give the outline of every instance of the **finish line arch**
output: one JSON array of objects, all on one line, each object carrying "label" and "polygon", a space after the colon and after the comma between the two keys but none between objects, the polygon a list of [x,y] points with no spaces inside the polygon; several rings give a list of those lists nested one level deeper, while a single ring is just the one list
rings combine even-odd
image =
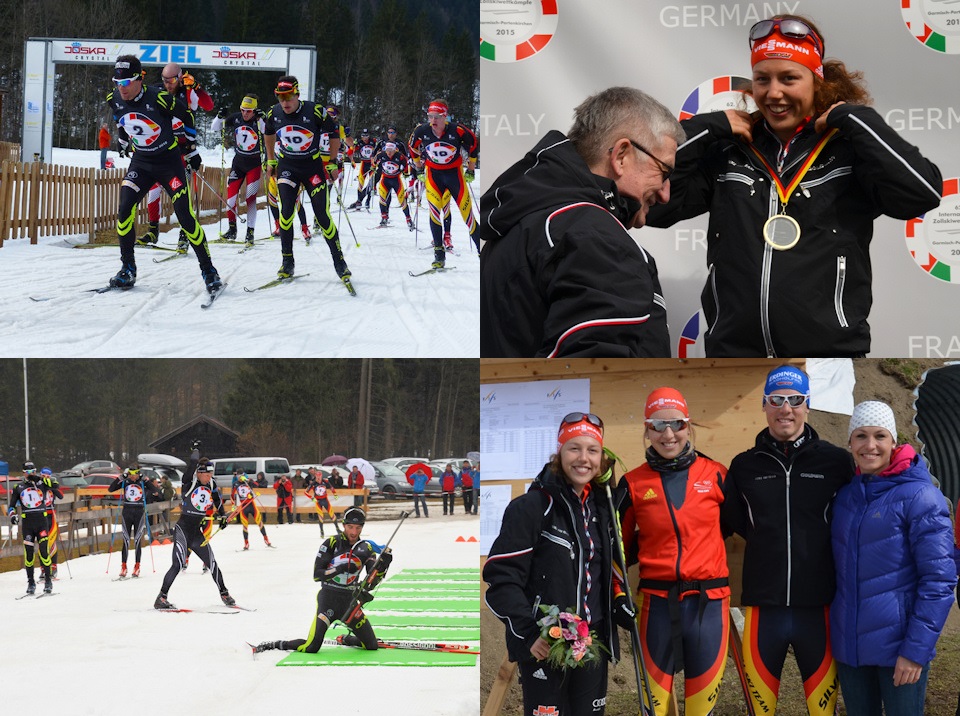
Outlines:
[{"label": "finish line arch", "polygon": [[215,43],[178,43],[135,40],[119,40],[60,38],[29,38],[25,41],[23,81],[23,120],[21,140],[21,162],[46,161],[52,156],[52,128],[55,64],[98,64],[106,67],[112,66],[119,55],[128,54],[136,55],[144,66],[163,66],[171,61],[192,69],[239,69],[273,71],[297,76],[300,81],[301,96],[313,98],[316,67],[316,47],[300,45],[289,46]]}]

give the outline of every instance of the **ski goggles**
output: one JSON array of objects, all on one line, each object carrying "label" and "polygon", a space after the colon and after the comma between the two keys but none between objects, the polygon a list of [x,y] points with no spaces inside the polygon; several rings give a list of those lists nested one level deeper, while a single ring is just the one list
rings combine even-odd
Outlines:
[{"label": "ski goggles", "polygon": [[135,77],[125,78],[113,78],[114,84],[119,87],[127,87],[132,84],[132,83],[141,79],[140,75]]},{"label": "ski goggles", "polygon": [[801,394],[781,395],[783,394],[774,394],[772,395],[765,395],[764,398],[769,404],[776,408],[782,407],[785,402],[791,407],[797,408],[807,402],[808,396]]},{"label": "ski goggles", "polygon": [[817,50],[819,55],[823,57],[824,49],[822,40],[807,23],[797,19],[789,18],[771,19],[759,21],[752,26],[748,35],[748,43],[752,50],[753,44],[769,36],[779,30],[780,34],[787,38],[799,40],[810,38]]},{"label": "ski goggles", "polygon": [[599,417],[591,413],[573,412],[566,415],[561,421],[561,425],[579,423],[577,422],[585,421],[603,430],[604,426],[603,422]]},{"label": "ski goggles", "polygon": [[663,433],[668,427],[674,432],[679,432],[688,428],[689,421],[686,417],[681,419],[649,419],[644,421],[646,426],[657,433]]}]

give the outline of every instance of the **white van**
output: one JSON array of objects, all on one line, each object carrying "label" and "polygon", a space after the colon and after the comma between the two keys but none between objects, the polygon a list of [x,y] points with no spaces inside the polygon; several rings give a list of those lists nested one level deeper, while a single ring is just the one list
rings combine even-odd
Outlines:
[{"label": "white van", "polygon": [[248,477],[254,480],[261,471],[265,474],[268,484],[272,486],[275,479],[281,475],[287,475],[292,474],[287,458],[275,457],[239,457],[235,458],[223,458],[210,460],[214,467],[214,477],[220,487],[229,490],[231,485],[234,470],[242,469]]}]

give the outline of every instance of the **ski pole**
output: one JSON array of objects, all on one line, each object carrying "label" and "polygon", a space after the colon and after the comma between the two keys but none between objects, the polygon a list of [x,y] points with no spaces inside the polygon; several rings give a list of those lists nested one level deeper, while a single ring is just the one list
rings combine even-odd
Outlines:
[{"label": "ski pole", "polygon": [[[60,554],[59,553],[61,549],[61,543],[59,539],[59,535],[60,533],[58,525],[55,538],[56,553]],[[69,564],[70,558],[67,554],[67,561],[64,563],[66,564],[69,577],[72,581],[72,571]],[[56,524],[56,512],[54,509],[54,513],[53,517]]]},{"label": "ski pole", "polygon": [[[640,701],[640,715],[654,714],[652,694],[649,683],[649,676],[646,669],[636,618],[634,618],[630,629],[632,647],[634,652],[634,665],[638,688],[638,697]],[[615,529],[617,557],[619,560],[625,587],[625,594],[630,611],[636,611],[627,575],[627,568],[622,539],[622,534],[619,517],[613,499],[609,483],[612,473],[612,468],[601,480],[604,485],[612,519]],[[604,453],[619,461],[618,457],[608,448],[604,448]],[[649,708],[644,706],[643,697],[645,693]]]},{"label": "ski pole", "polygon": [[[348,211],[344,210],[344,215],[346,216],[348,225],[355,241],[356,246],[359,248],[360,246],[359,242],[354,231],[349,215]],[[339,189],[334,185],[340,207],[344,209],[342,198]]]},{"label": "ski pole", "polygon": [[749,682],[745,670],[743,658],[742,643],[742,638],[734,619],[733,614],[735,607],[729,608],[729,637],[730,635],[729,647],[740,682],[744,697],[747,716],[755,716],[756,712],[753,704]]},{"label": "ski pole", "polygon": [[340,621],[346,625],[355,610],[359,605],[359,596],[370,580],[370,578],[376,574],[376,570],[382,560],[383,555],[388,549],[394,537],[405,519],[409,516],[409,512],[401,511],[401,518],[398,524],[376,559],[373,566],[369,569],[367,578],[358,584],[353,593],[351,600]]},{"label": "ski pole", "polygon": [[[231,211],[229,204],[227,203],[217,191],[204,177],[201,173],[197,172],[194,174],[199,177],[200,179],[227,209],[229,211]],[[241,216],[239,212],[234,212],[241,223],[246,223],[246,217]]]},{"label": "ski pole", "polygon": [[[476,647],[464,644],[440,643],[421,641],[384,640],[378,638],[377,643],[379,648],[393,649],[404,649],[467,654],[479,654],[480,650]],[[330,639],[325,639],[323,643],[331,645],[342,645],[341,641]]]}]

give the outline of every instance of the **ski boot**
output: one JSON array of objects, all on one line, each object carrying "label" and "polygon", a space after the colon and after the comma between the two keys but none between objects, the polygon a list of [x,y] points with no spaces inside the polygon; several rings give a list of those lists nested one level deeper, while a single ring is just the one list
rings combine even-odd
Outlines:
[{"label": "ski boot", "polygon": [[278,639],[278,641],[261,642],[261,643],[257,645],[252,647],[253,653],[256,654],[268,650],[280,649],[281,643]]},{"label": "ski boot", "polygon": [[166,595],[161,592],[156,599],[154,605],[154,609],[159,610],[168,610],[177,609],[174,605],[169,602]]},{"label": "ski boot", "polygon": [[443,235],[443,244],[445,251],[450,252],[454,251],[454,247],[452,243],[451,233],[446,231]]},{"label": "ski boot", "polygon": [[312,238],[312,234],[310,228],[307,224],[303,224],[301,227],[303,237],[305,241],[309,246]]},{"label": "ski boot", "polygon": [[188,249],[188,245],[189,243],[185,232],[181,229],[179,233],[178,242],[176,252],[179,254],[186,254]]},{"label": "ski boot", "polygon": [[27,595],[31,595],[35,594],[36,589],[36,585],[35,581],[31,580],[28,583],[26,593]]},{"label": "ski boot", "polygon": [[204,565],[202,569],[202,574],[207,574],[209,571],[209,569],[207,565]]},{"label": "ski boot", "polygon": [[412,220],[408,215],[406,218],[406,223],[408,230],[413,231],[415,228]]},{"label": "ski boot", "polygon": [[244,542],[243,550],[245,551],[249,550],[249,544],[248,540],[245,539]]},{"label": "ski boot", "polygon": [[359,210],[361,207],[361,200],[358,199],[358,200],[354,202],[347,207],[348,210]]},{"label": "ski boot", "polygon": [[322,227],[320,225],[319,221],[315,216],[313,223],[313,228],[312,226],[313,233],[318,234],[322,231]]},{"label": "ski boot", "polygon": [[127,577],[127,566],[124,562],[121,567],[121,570],[119,576],[122,579]]},{"label": "ski boot", "polygon": [[133,579],[134,578],[138,578],[140,575],[140,563],[135,563],[132,574]]},{"label": "ski boot", "polygon": [[282,265],[278,271],[278,278],[283,279],[292,277],[294,274],[294,260],[292,255],[283,255]]},{"label": "ski boot", "polygon": [[252,227],[248,227],[244,244],[247,248],[254,246],[254,231]]},{"label": "ski boot", "polygon": [[382,214],[381,216],[381,220],[379,224],[379,226],[384,227],[388,226],[388,218],[386,214]]},{"label": "ski boot", "polygon": [[217,271],[212,265],[202,271],[202,274],[208,293],[215,293],[222,288],[222,283]]},{"label": "ski boot", "polygon": [[158,228],[158,224],[151,223],[147,231],[140,237],[136,239],[137,245],[146,246],[157,244],[159,231]]},{"label": "ski boot", "polygon": [[45,594],[50,594],[53,589],[52,579],[49,573],[45,576],[43,592]]},{"label": "ski boot", "polygon": [[445,262],[445,251],[442,249],[435,248],[435,256],[434,260],[431,265],[431,268],[436,269],[440,269],[444,268]]},{"label": "ski boot", "polygon": [[279,222],[275,220],[275,225],[274,230],[270,234],[274,237],[279,237],[280,233]]},{"label": "ski boot", "polygon": [[362,647],[363,645],[360,639],[356,635],[352,634],[338,635],[336,640],[337,644],[354,647]]},{"label": "ski boot", "polygon": [[348,279],[352,276],[351,272],[342,256],[334,259],[334,266],[338,276],[342,279]]},{"label": "ski boot", "polygon": [[187,570],[189,563],[189,554],[184,561],[183,567],[181,569],[182,572]]},{"label": "ski boot", "polygon": [[229,241],[231,242],[236,241],[237,235],[237,228],[235,223],[230,223],[228,230],[220,235],[220,238],[225,241]]},{"label": "ski boot", "polygon": [[220,594],[221,599],[226,606],[231,607],[236,605],[236,602],[230,595],[226,590]]},{"label": "ski boot", "polygon": [[51,567],[52,579],[56,581],[58,581],[58,565],[54,564]]},{"label": "ski boot", "polygon": [[115,276],[110,279],[109,285],[112,287],[125,289],[132,288],[135,284],[137,272],[135,262],[123,263],[121,270]]},{"label": "ski boot", "polygon": [[272,547],[272,545],[266,535],[264,535],[263,540],[264,538],[264,542],[267,547]]}]

